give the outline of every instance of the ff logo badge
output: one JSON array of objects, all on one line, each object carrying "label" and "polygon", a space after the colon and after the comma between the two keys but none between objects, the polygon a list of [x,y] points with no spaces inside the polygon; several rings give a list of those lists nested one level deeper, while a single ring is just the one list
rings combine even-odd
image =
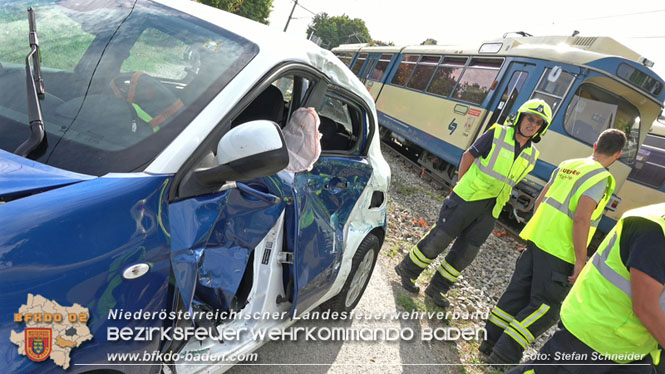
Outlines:
[{"label": "ff logo badge", "polygon": [[52,328],[25,328],[25,352],[29,359],[37,362],[46,360],[50,355],[52,347]]}]

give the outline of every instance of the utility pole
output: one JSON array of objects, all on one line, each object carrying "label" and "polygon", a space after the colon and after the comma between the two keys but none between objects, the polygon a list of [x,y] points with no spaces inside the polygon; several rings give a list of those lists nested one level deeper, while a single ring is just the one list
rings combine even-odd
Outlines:
[{"label": "utility pole", "polygon": [[284,32],[286,32],[294,11],[296,6],[297,6],[298,2],[298,0],[294,0],[294,4],[291,11],[288,19],[284,29]]}]

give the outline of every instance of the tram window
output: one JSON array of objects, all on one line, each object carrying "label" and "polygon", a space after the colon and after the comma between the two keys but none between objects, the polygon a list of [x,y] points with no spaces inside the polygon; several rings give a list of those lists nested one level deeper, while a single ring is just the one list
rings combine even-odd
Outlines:
[{"label": "tram window", "polygon": [[367,55],[368,54],[364,53],[359,55],[356,61],[351,70],[352,70],[357,77],[360,73],[367,57]]},{"label": "tram window", "polygon": [[638,148],[640,121],[639,111],[630,103],[624,99],[610,92],[590,84],[582,84],[576,91],[566,112],[564,127],[570,135],[590,145],[596,141],[599,134],[604,130],[611,127],[624,131],[628,139],[621,159],[631,163],[635,158]]},{"label": "tram window", "polygon": [[407,82],[412,72],[415,68],[416,64],[414,64],[418,61],[419,57],[418,55],[407,55],[402,61],[399,66],[393,78],[392,79],[391,84],[400,86],[404,86]]},{"label": "tram window", "polygon": [[393,55],[391,54],[384,54],[376,64],[369,76],[369,80],[381,81],[385,74],[388,66]]},{"label": "tram window", "polygon": [[502,95],[499,103],[491,118],[488,122],[486,130],[495,123],[503,124],[511,111],[514,104],[528,76],[528,72],[519,70],[515,70],[506,88]]},{"label": "tram window", "polygon": [[647,135],[644,143],[637,155],[635,164],[628,178],[656,188],[662,188],[665,184],[665,137],[653,135]]},{"label": "tram window", "polygon": [[319,131],[322,135],[321,144],[322,151],[340,151],[356,153],[360,154],[360,147],[357,140],[362,138],[362,119],[361,115],[362,111],[352,104],[337,97],[330,96],[326,96],[321,105],[317,110],[320,118],[320,122]]},{"label": "tram window", "polygon": [[631,82],[637,85],[646,91],[654,95],[655,96],[659,95],[662,90],[663,86],[657,79],[646,74],[629,65],[623,63],[619,65],[617,72],[618,76]]},{"label": "tram window", "polygon": [[353,53],[345,52],[339,52],[335,54],[348,68],[351,64],[353,56]]},{"label": "tram window", "polygon": [[570,87],[574,81],[574,76],[558,67],[554,68],[546,68],[541,77],[538,85],[533,93],[532,98],[536,98],[544,100],[551,108],[554,116],[558,111],[559,105]]},{"label": "tram window", "polygon": [[[498,73],[502,60],[473,59],[467,69],[462,76],[453,97],[458,99],[476,104],[481,104],[487,96],[494,81]],[[483,67],[482,69],[473,66]],[[490,69],[484,67],[492,67]],[[497,61],[499,62],[497,67]]]},{"label": "tram window", "polygon": [[419,63],[418,63],[412,76],[406,87],[411,88],[417,90],[424,90],[431,78],[435,70],[440,59],[440,56],[423,56]]},{"label": "tram window", "polygon": [[450,95],[456,83],[463,72],[463,68],[466,64],[467,58],[451,57],[445,57],[443,61],[437,70],[431,83],[427,90],[427,92],[446,97]]}]

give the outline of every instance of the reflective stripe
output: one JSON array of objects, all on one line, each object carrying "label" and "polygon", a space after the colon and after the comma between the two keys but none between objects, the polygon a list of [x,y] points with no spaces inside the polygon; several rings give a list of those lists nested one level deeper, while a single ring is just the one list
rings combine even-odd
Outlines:
[{"label": "reflective stripe", "polygon": [[418,258],[418,259],[421,262],[428,265],[432,263],[434,261],[433,257],[432,259],[427,258],[424,253],[421,252],[417,245],[410,251]]},{"label": "reflective stripe", "polygon": [[457,281],[457,278],[448,273],[442,266],[439,266],[439,267],[437,270],[442,276],[451,282],[454,283]]},{"label": "reflective stripe", "polygon": [[494,323],[496,325],[503,329],[505,329],[508,327],[508,323],[507,323],[500,318],[499,319],[496,315],[492,314],[489,319],[489,321]]},{"label": "reflective stripe", "polygon": [[508,323],[510,323],[514,318],[514,317],[497,307],[495,307],[491,312],[504,320]]},{"label": "reflective stripe", "polygon": [[[592,263],[603,277],[613,285],[623,292],[628,296],[632,298],[632,285],[630,280],[625,278],[607,264],[610,252],[614,247],[618,237],[616,231],[615,231],[606,248],[602,254],[597,254],[593,256]],[[665,290],[661,295],[659,302],[660,307],[665,313]]]},{"label": "reflective stripe", "polygon": [[416,247],[409,252],[409,257],[413,263],[423,269],[428,267],[429,263],[424,263],[421,261],[420,260],[414,252],[418,248]]},{"label": "reflective stripe", "polygon": [[474,161],[481,171],[486,174],[502,182],[506,182],[507,176],[496,172],[494,168],[499,156],[500,150],[504,149],[514,154],[514,145],[506,143],[504,139],[507,132],[502,132],[498,138],[494,138],[492,142],[496,145],[494,151],[492,154],[487,167],[482,164],[479,157]]},{"label": "reflective stripe", "polygon": [[[536,159],[536,155],[532,147],[532,151],[530,155],[523,152],[522,153],[521,157],[527,161],[529,166],[530,165],[535,165]],[[514,180],[509,177],[508,180],[508,184],[512,187],[514,187],[523,177],[527,172],[529,168],[528,166],[526,167],[522,174],[522,175],[519,176],[517,180]]]},{"label": "reflective stripe", "polygon": [[539,319],[550,310],[550,306],[546,304],[542,304],[540,307],[529,316],[521,322],[524,327],[528,327],[529,326]]},{"label": "reflective stripe", "polygon": [[[606,171],[604,168],[598,168],[586,174],[578,179],[575,183],[573,187],[567,196],[565,202],[562,203],[555,200],[551,197],[547,197],[544,202],[565,214],[572,219],[574,219],[574,213],[569,208],[570,202],[572,198],[577,192],[577,191],[582,185],[585,182],[596,175]],[[600,217],[596,220],[592,220],[592,225],[595,221],[595,228],[600,220]]]},{"label": "reflective stripe", "polygon": [[511,329],[512,328],[518,332],[524,337],[525,337],[528,344],[532,343],[535,339],[535,338],[526,327],[522,325],[519,321],[515,320],[513,320],[510,325]]},{"label": "reflective stripe", "polygon": [[608,280],[612,284],[630,297],[632,297],[632,289],[630,280],[626,279],[613,269],[606,262],[612,249],[614,246],[617,239],[616,230],[602,254],[597,254],[593,256],[592,263],[604,278]]},{"label": "reflective stripe", "polygon": [[[484,166],[480,160],[480,158],[476,158],[474,162],[482,172],[496,179],[501,182],[513,187],[519,182],[514,180],[513,180],[507,175],[503,175],[495,171],[495,165],[498,159],[501,148],[504,149],[514,154],[515,146],[508,143],[502,138],[506,135],[502,133],[499,138],[494,140],[496,147],[489,161],[488,166]],[[536,160],[536,156],[532,147],[531,150],[531,154],[527,154],[526,152],[522,152],[518,158],[522,158],[526,160],[529,165],[534,165]],[[521,180],[522,175],[517,179]],[[524,170],[528,170],[528,167]]]},{"label": "reflective stripe", "polygon": [[460,272],[458,271],[444,259],[445,260],[442,260],[441,266],[445,268],[449,273],[455,277],[458,277],[460,274]]},{"label": "reflective stripe", "polygon": [[511,337],[525,349],[527,349],[528,345],[528,344],[520,334],[509,326],[509,327],[503,331]]},{"label": "reflective stripe", "polygon": [[495,155],[492,155],[492,159],[490,161],[490,166],[486,167],[480,162],[480,158],[476,158],[474,162],[483,173],[501,182],[503,182],[506,180],[506,176],[501,174],[497,172],[493,169],[494,165],[495,161],[496,163]]}]

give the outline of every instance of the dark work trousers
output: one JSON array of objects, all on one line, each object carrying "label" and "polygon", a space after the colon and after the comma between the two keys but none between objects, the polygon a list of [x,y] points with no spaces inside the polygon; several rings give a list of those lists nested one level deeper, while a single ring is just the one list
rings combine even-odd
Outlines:
[{"label": "dark work trousers", "polygon": [[511,281],[491,313],[485,327],[487,332],[487,343],[493,346],[493,353],[506,362],[519,363],[526,348],[541,334],[554,325],[559,318],[559,314],[562,302],[571,288],[567,279],[574,269],[574,265],[566,262],[540,249],[533,242],[527,242],[527,248],[521,255],[517,262]]},{"label": "dark work trousers", "polygon": [[539,374],[560,374],[564,373],[577,374],[650,374],[656,372],[649,354],[642,360],[633,362],[629,365],[622,365],[606,359],[574,336],[560,323],[557,332],[548,340],[535,358],[524,365],[510,370],[508,374],[534,373]]},{"label": "dark work trousers", "polygon": [[445,200],[441,209],[437,222],[426,236],[422,238],[400,264],[401,271],[410,278],[415,280],[425,268],[429,266],[435,258],[445,250],[453,239],[456,239],[449,252],[430,281],[430,287],[441,293],[446,293],[455,282],[460,274],[475,258],[481,246],[494,228],[495,220],[492,215],[495,199],[487,199],[467,202],[453,192]]}]

